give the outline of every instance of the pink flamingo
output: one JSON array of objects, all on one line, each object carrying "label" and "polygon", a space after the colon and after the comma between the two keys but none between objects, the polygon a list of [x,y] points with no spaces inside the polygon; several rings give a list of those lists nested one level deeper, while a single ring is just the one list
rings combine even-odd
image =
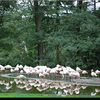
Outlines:
[{"label": "pink flamingo", "polygon": [[93,76],[93,82],[94,80],[94,76],[97,77],[97,75],[94,71],[93,73],[93,68],[91,71],[91,76]]},{"label": "pink flamingo", "polygon": [[98,70],[95,71],[95,72],[99,78],[100,71]]},{"label": "pink flamingo", "polygon": [[86,73],[87,75],[88,73],[85,69],[84,71],[83,69],[82,74],[84,74],[84,78]]},{"label": "pink flamingo", "polygon": [[76,67],[76,71],[81,72],[83,71],[78,67]]}]

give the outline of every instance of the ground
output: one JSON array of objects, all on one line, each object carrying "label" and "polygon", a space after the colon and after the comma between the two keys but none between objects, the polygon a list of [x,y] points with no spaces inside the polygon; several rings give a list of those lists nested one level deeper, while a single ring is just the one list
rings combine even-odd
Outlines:
[{"label": "ground", "polygon": [[81,95],[71,95],[63,96],[59,96],[55,94],[39,94],[25,93],[0,93],[0,97],[100,97],[100,96],[95,96],[85,95],[87,96]]}]

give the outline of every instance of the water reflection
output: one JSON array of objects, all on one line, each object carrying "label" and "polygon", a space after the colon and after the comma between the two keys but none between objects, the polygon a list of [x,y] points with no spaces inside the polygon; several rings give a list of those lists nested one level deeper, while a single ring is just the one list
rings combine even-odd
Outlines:
[{"label": "water reflection", "polygon": [[[52,80],[48,80],[48,76],[44,78],[38,78],[38,75],[37,74],[33,74],[35,75],[33,76],[37,78],[26,78],[27,77],[31,77],[31,74],[26,74],[20,75],[20,74],[17,73],[17,76],[16,74],[12,74],[14,75],[10,77],[5,77],[0,76],[0,93],[2,93],[3,91],[3,93],[7,92],[9,93],[13,92],[14,94],[14,92],[21,93],[37,93],[50,94],[54,94],[63,96],[70,95],[90,95],[94,96],[96,95],[100,95],[100,91],[99,86],[91,86],[87,84],[88,85],[83,85],[81,84],[80,86],[80,82],[84,83],[84,80],[86,80],[86,83],[89,79],[88,78],[84,79],[84,77],[79,79],[78,80],[77,82],[74,76],[73,81],[71,80],[68,84],[67,80],[66,82],[67,78],[66,76],[66,80],[60,81],[60,78],[62,77],[57,77],[57,75],[53,76],[53,79]],[[92,84],[92,80],[90,80],[91,82]],[[69,77],[71,79],[69,76],[68,79],[69,81]],[[12,77],[14,76],[15,78]],[[54,79],[56,78],[57,80]],[[8,75],[10,76],[10,74]],[[52,77],[52,73],[51,75]],[[25,75],[25,77],[23,76]],[[50,74],[49,77],[50,78]]]},{"label": "water reflection", "polygon": [[[35,91],[38,93],[51,94],[55,94],[63,96],[77,94],[75,95],[84,94],[84,92],[88,91],[88,95],[89,94],[93,96],[100,92],[99,86],[91,86],[91,89],[90,86],[86,85],[75,84],[71,83],[61,82],[56,81],[58,82],[51,80],[34,79],[18,78],[4,78],[0,77],[0,91],[3,92],[11,92],[9,91],[14,92],[25,92],[23,93],[27,92],[29,93]],[[89,89],[86,88],[90,87],[89,88]]]}]

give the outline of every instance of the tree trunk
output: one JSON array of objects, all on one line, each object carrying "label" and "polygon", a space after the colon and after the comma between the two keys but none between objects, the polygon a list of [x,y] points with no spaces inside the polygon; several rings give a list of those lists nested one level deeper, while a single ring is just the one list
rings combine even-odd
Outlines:
[{"label": "tree trunk", "polygon": [[81,12],[82,8],[82,5],[83,1],[81,0],[77,0],[77,2],[78,12]]},{"label": "tree trunk", "polygon": [[61,64],[61,53],[60,46],[59,43],[56,47],[56,59],[58,64]]},{"label": "tree trunk", "polygon": [[96,10],[96,0],[94,0],[94,13]]},{"label": "tree trunk", "polygon": [[[35,17],[36,31],[37,32],[39,33],[38,40],[40,36],[41,37],[42,36],[41,31],[41,27],[40,29],[41,25],[40,12],[39,5],[38,4],[38,0],[34,0],[34,5]],[[37,49],[38,47],[38,61],[40,60],[42,55],[43,55],[43,43],[40,41],[38,44]],[[38,63],[38,64],[39,64],[40,63]]]},{"label": "tree trunk", "polygon": [[[60,45],[59,43],[56,47],[56,59],[58,64],[61,64],[61,54]],[[59,12],[59,0],[57,0],[56,2],[56,6],[57,14],[56,12],[57,16],[56,22],[57,24],[57,28],[56,26],[58,32],[58,25],[60,24],[59,15],[58,10]]]}]

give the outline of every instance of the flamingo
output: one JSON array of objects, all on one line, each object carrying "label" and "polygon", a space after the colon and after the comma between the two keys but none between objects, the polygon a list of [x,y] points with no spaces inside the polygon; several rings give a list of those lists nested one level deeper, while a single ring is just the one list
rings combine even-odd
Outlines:
[{"label": "flamingo", "polygon": [[23,69],[23,66],[21,65],[18,66],[19,69]]},{"label": "flamingo", "polygon": [[52,80],[53,78],[53,74],[56,74],[57,72],[55,68],[52,68],[50,71],[50,72],[52,75]]},{"label": "flamingo", "polygon": [[68,90],[64,89],[65,94],[68,95]]},{"label": "flamingo", "polygon": [[17,72],[18,75],[19,68],[17,67],[15,67],[14,71],[18,71]]},{"label": "flamingo", "polygon": [[76,71],[81,72],[83,71],[78,67],[76,67]]},{"label": "flamingo", "polygon": [[5,68],[7,69],[11,69],[13,67],[10,65],[6,65]]},{"label": "flamingo", "polygon": [[[76,78],[79,79],[80,75],[80,73],[76,71],[74,72],[74,76],[78,77]],[[77,79],[77,81],[78,81],[78,80]]]},{"label": "flamingo", "polygon": [[93,68],[91,71],[91,76],[93,76],[93,82],[94,80],[94,76],[97,77],[97,75],[94,71],[93,73]]},{"label": "flamingo", "polygon": [[16,77],[18,78],[27,78],[23,75],[19,75],[19,76]]},{"label": "flamingo", "polygon": [[95,92],[91,92],[91,96],[94,96],[98,93]]},{"label": "flamingo", "polygon": [[83,87],[82,85],[82,89],[86,89],[87,86],[84,85]]},{"label": "flamingo", "polygon": [[66,70],[68,70],[68,72],[74,72],[75,70],[68,66],[66,66]]},{"label": "flamingo", "polygon": [[47,75],[50,76],[48,75],[50,74],[45,71],[43,71],[44,76],[45,75]]},{"label": "flamingo", "polygon": [[10,72],[14,72],[14,71],[11,67]]},{"label": "flamingo", "polygon": [[95,93],[100,92],[100,89],[97,89],[96,87],[95,92],[97,92]]},{"label": "flamingo", "polygon": [[43,73],[39,73],[39,77],[45,77],[45,75]]},{"label": "flamingo", "polygon": [[0,69],[2,72],[1,68],[3,68],[2,64],[1,66],[0,64]]},{"label": "flamingo", "polygon": [[64,79],[64,71],[63,71],[58,72],[62,75],[62,79]]},{"label": "flamingo", "polygon": [[9,72],[9,69],[13,68],[12,67],[11,65],[6,65],[5,68],[8,69],[7,71]]},{"label": "flamingo", "polygon": [[26,72],[27,75],[28,73],[28,78],[30,73],[31,73],[30,69],[27,69]]},{"label": "flamingo", "polygon": [[6,89],[9,90],[12,86],[13,85],[9,86],[6,86]]},{"label": "flamingo", "polygon": [[70,71],[69,76],[71,76],[71,82],[73,79],[74,73],[72,71],[71,73]]},{"label": "flamingo", "polygon": [[2,74],[3,74],[3,70],[5,70],[5,67],[1,67]]},{"label": "flamingo", "polygon": [[1,68],[4,66],[0,65],[0,69]]},{"label": "flamingo", "polygon": [[62,66],[58,64],[55,66],[59,68]]},{"label": "flamingo", "polygon": [[63,69],[63,73],[66,81],[66,74],[69,74],[69,71],[65,69],[64,71]]},{"label": "flamingo", "polygon": [[20,73],[23,73],[23,70],[21,70]]},{"label": "flamingo", "polygon": [[27,86],[26,89],[27,92],[29,90],[32,89],[32,86]]},{"label": "flamingo", "polygon": [[83,69],[82,74],[84,74],[84,78],[86,73],[87,75],[88,73],[85,69],[84,71]]},{"label": "flamingo", "polygon": [[95,71],[95,72],[98,76],[99,77],[98,73],[99,75],[100,73],[100,71],[98,70]]}]

